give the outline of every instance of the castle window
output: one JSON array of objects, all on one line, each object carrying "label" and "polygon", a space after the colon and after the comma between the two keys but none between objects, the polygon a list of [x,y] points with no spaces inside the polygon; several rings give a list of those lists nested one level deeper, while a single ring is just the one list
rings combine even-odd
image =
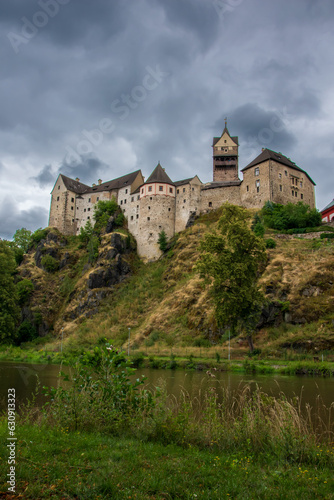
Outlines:
[{"label": "castle window", "polygon": [[125,192],[126,195],[128,193],[128,189],[126,189]]},{"label": "castle window", "polygon": [[99,197],[97,197],[97,201],[99,201]]},{"label": "castle window", "polygon": [[120,202],[121,206],[123,204],[123,200],[121,200]]},{"label": "castle window", "polygon": [[150,198],[151,202],[153,198],[151,196]]},{"label": "castle window", "polygon": [[224,140],[224,143],[227,143],[227,140]]},{"label": "castle window", "polygon": [[171,211],[171,208],[168,208],[168,211]]},{"label": "castle window", "polygon": [[150,208],[152,207],[148,206],[148,210],[150,210]]},{"label": "castle window", "polygon": [[144,193],[144,189],[142,189],[141,191],[142,195]]},{"label": "castle window", "polygon": [[172,193],[173,193],[173,188],[169,188],[169,192]]},{"label": "castle window", "polygon": [[301,194],[301,199],[303,199],[303,194]]},{"label": "castle window", "polygon": [[58,190],[60,190],[60,184],[58,187]]},{"label": "castle window", "polygon": [[59,199],[59,195],[57,198],[57,201],[59,201],[60,197]]},{"label": "castle window", "polygon": [[300,181],[300,187],[304,186],[303,185],[302,181]]},{"label": "castle window", "polygon": [[136,209],[137,207],[137,211],[139,209],[139,205],[137,205]]},{"label": "castle window", "polygon": [[152,190],[152,186],[149,186],[148,191],[151,192]]},{"label": "castle window", "polygon": [[77,208],[78,211],[79,209],[79,207],[75,207]]},{"label": "castle window", "polygon": [[86,208],[85,207],[84,212],[86,212]]},{"label": "castle window", "polygon": [[137,195],[137,200],[141,199],[140,198],[140,195]]},{"label": "castle window", "polygon": [[152,237],[153,235],[153,233],[149,233],[149,236]]},{"label": "castle window", "polygon": [[258,181],[260,180],[256,181],[256,187],[258,193],[260,189],[260,181]]},{"label": "castle window", "polygon": [[285,176],[289,175],[288,174],[288,173],[285,169]]},{"label": "castle window", "polygon": [[179,189],[177,189],[177,194],[179,194]]},{"label": "castle window", "polygon": [[127,200],[125,198],[124,203],[125,205]]},{"label": "castle window", "polygon": [[150,221],[150,217],[147,217],[147,221]]},{"label": "castle window", "polygon": [[90,208],[88,208],[87,211],[90,211]]},{"label": "castle window", "polygon": [[186,203],[186,199],[184,199],[184,203]]},{"label": "castle window", "polygon": [[295,192],[295,197],[297,197],[297,193],[298,194],[296,190]]},{"label": "castle window", "polygon": [[90,216],[88,216],[87,219],[88,221],[90,218]]},{"label": "castle window", "polygon": [[280,191],[282,191],[282,185],[280,185]]},{"label": "castle window", "polygon": [[133,216],[131,216],[131,220],[133,220]]},{"label": "castle window", "polygon": [[75,207],[71,206],[71,210],[74,210],[74,208]]},{"label": "castle window", "polygon": [[185,187],[184,189],[183,187],[183,194],[186,190]]},{"label": "castle window", "polygon": [[136,216],[136,219],[140,218],[139,217],[138,213]]},{"label": "castle window", "polygon": [[88,200],[89,204],[91,202],[91,198],[89,198]]},{"label": "castle window", "polygon": [[194,191],[194,187],[192,187],[192,191]]},{"label": "castle window", "polygon": [[72,219],[72,223],[74,223],[74,219]]},{"label": "castle window", "polygon": [[292,196],[294,196],[294,190],[292,190]]},{"label": "castle window", "polygon": [[163,186],[159,186],[159,191],[163,191]]},{"label": "castle window", "polygon": [[71,198],[71,202],[73,203],[74,202],[74,198]]},{"label": "castle window", "polygon": [[131,202],[133,202],[134,201],[134,197],[132,196],[131,198]]},{"label": "castle window", "polygon": [[259,175],[259,167],[256,167],[254,172],[256,177],[257,176]]},{"label": "castle window", "polygon": [[56,207],[58,210],[58,205]]},{"label": "castle window", "polygon": [[125,213],[125,209],[123,209],[123,213]]},{"label": "castle window", "polygon": [[159,229],[163,228],[161,227],[163,226],[159,226]]},{"label": "castle window", "polygon": [[209,202],[209,205],[207,206],[212,207],[212,202]]},{"label": "castle window", "polygon": [[249,191],[249,186],[247,184],[246,189],[248,193]]},{"label": "castle window", "polygon": [[278,175],[279,179],[283,178],[282,177],[282,174],[280,172]]}]

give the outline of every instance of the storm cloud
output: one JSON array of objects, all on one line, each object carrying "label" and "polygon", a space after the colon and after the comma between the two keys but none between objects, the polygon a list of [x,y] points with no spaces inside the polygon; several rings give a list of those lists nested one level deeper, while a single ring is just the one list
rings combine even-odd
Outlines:
[{"label": "storm cloud", "polygon": [[1,105],[0,128],[0,195],[1,235],[7,237],[26,224],[31,229],[46,225],[51,190],[59,173],[78,178],[90,185],[100,177],[105,181],[141,168],[146,178],[160,160],[173,181],[198,174],[203,182],[211,180],[212,164],[212,137],[222,133],[226,116],[230,134],[239,136],[240,170],[260,153],[263,146],[280,151],[308,172],[317,184],[317,206],[322,209],[333,197],[334,172],[333,115],[334,3],[330,0],[305,0],[270,2],[258,0],[116,0],[109,2],[102,0],[19,0],[3,3],[0,24],[2,39],[0,46],[1,74],[0,85]]}]

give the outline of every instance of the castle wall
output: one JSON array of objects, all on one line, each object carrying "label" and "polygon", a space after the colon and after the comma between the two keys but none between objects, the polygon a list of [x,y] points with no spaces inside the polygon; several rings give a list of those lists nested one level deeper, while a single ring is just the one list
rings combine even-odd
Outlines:
[{"label": "castle wall", "polygon": [[240,185],[234,186],[203,187],[201,193],[201,199],[200,210],[202,213],[206,213],[212,210],[218,209],[222,204],[228,201],[229,202],[236,205],[241,205],[240,190]]},{"label": "castle wall", "polygon": [[[146,260],[156,260],[161,254],[158,243],[159,233],[164,230],[169,240],[175,233],[175,189],[173,186],[174,192],[174,196],[167,194],[159,194],[158,190],[154,191],[158,194],[153,194],[153,188],[151,192],[147,191],[148,195],[143,197],[141,192],[139,217],[135,221],[130,221],[129,228],[136,238],[137,242],[137,249],[139,256]],[[166,188],[165,193],[169,191],[170,185],[165,184]]]},{"label": "castle wall", "polygon": [[241,187],[241,203],[247,208],[261,208],[265,202],[269,200],[275,203],[286,204],[290,202],[295,203],[301,201],[307,204],[312,208],[315,208],[314,186],[306,174],[290,167],[279,163],[273,160],[268,160],[260,164],[250,168],[243,172],[243,181]]},{"label": "castle wall", "polygon": [[52,192],[50,208],[49,227],[57,227],[62,234],[71,235],[76,234],[76,207],[75,200],[76,194],[67,190],[65,185],[60,176],[59,176]]},{"label": "castle wall", "polygon": [[176,233],[184,230],[188,221],[189,217],[192,212],[199,214],[200,210],[201,198],[201,188],[202,184],[197,176],[185,185],[181,185],[176,187],[176,195],[175,218],[175,231]]}]

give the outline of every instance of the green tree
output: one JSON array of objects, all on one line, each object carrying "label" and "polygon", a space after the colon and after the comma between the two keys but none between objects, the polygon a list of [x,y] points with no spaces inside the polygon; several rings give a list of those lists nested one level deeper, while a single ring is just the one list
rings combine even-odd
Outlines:
[{"label": "green tree", "polygon": [[25,254],[28,250],[32,240],[32,231],[28,230],[25,228],[21,228],[16,231],[13,237],[13,241],[15,245],[19,248],[23,250]]},{"label": "green tree", "polygon": [[167,236],[164,230],[162,230],[159,234],[158,238],[158,242],[160,250],[163,252],[165,252],[167,248]]},{"label": "green tree", "polygon": [[80,228],[80,232],[78,236],[81,242],[87,244],[92,236],[94,232],[94,230],[92,225],[90,219],[88,219],[83,229],[83,227]]},{"label": "green tree", "polygon": [[258,321],[265,298],[258,285],[259,269],[266,261],[266,255],[265,246],[262,238],[257,237],[251,229],[249,223],[249,215],[244,208],[226,203],[223,207],[222,215],[218,223],[219,232],[209,233],[201,243],[200,247],[203,252],[197,265],[200,274],[207,282],[212,283],[211,292],[214,300],[216,321],[218,327],[231,330],[233,336],[238,327],[246,333],[251,352],[253,349],[252,334]]},{"label": "green tree", "polygon": [[111,200],[101,200],[97,202],[94,208],[94,212],[93,217],[95,221],[95,230],[100,230],[107,225],[109,217],[113,215],[117,211],[118,207],[117,201],[114,196]]},{"label": "green tree", "polygon": [[27,279],[24,279],[17,283],[16,287],[18,298],[19,304],[22,305],[27,301],[33,292],[34,288],[34,286],[31,280]]},{"label": "green tree", "polygon": [[0,240],[0,270],[1,268],[0,277],[0,342],[11,340],[14,337],[16,324],[19,316],[19,308],[17,304],[17,293],[14,281],[14,276],[16,269],[16,264],[13,250],[10,247],[5,241]]}]

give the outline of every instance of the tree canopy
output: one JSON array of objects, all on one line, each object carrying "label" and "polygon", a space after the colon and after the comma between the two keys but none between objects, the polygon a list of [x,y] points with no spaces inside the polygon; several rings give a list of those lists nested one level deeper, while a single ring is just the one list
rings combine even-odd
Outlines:
[{"label": "tree canopy", "polygon": [[264,295],[258,286],[259,270],[266,262],[266,256],[265,245],[262,238],[257,237],[250,228],[248,212],[243,208],[226,203],[223,207],[223,212],[218,223],[218,231],[208,234],[200,244],[202,253],[197,267],[202,277],[211,284],[211,291],[215,306],[215,314],[218,327],[230,330],[234,333],[239,325],[246,332],[252,349],[251,333],[257,323],[264,300]]},{"label": "tree canopy", "polygon": [[16,264],[13,250],[10,247],[5,241],[0,240],[0,270],[1,268],[0,277],[0,342],[9,340],[14,336],[17,322],[19,315],[19,308],[17,304],[17,292],[14,280],[14,276],[16,269]]}]

